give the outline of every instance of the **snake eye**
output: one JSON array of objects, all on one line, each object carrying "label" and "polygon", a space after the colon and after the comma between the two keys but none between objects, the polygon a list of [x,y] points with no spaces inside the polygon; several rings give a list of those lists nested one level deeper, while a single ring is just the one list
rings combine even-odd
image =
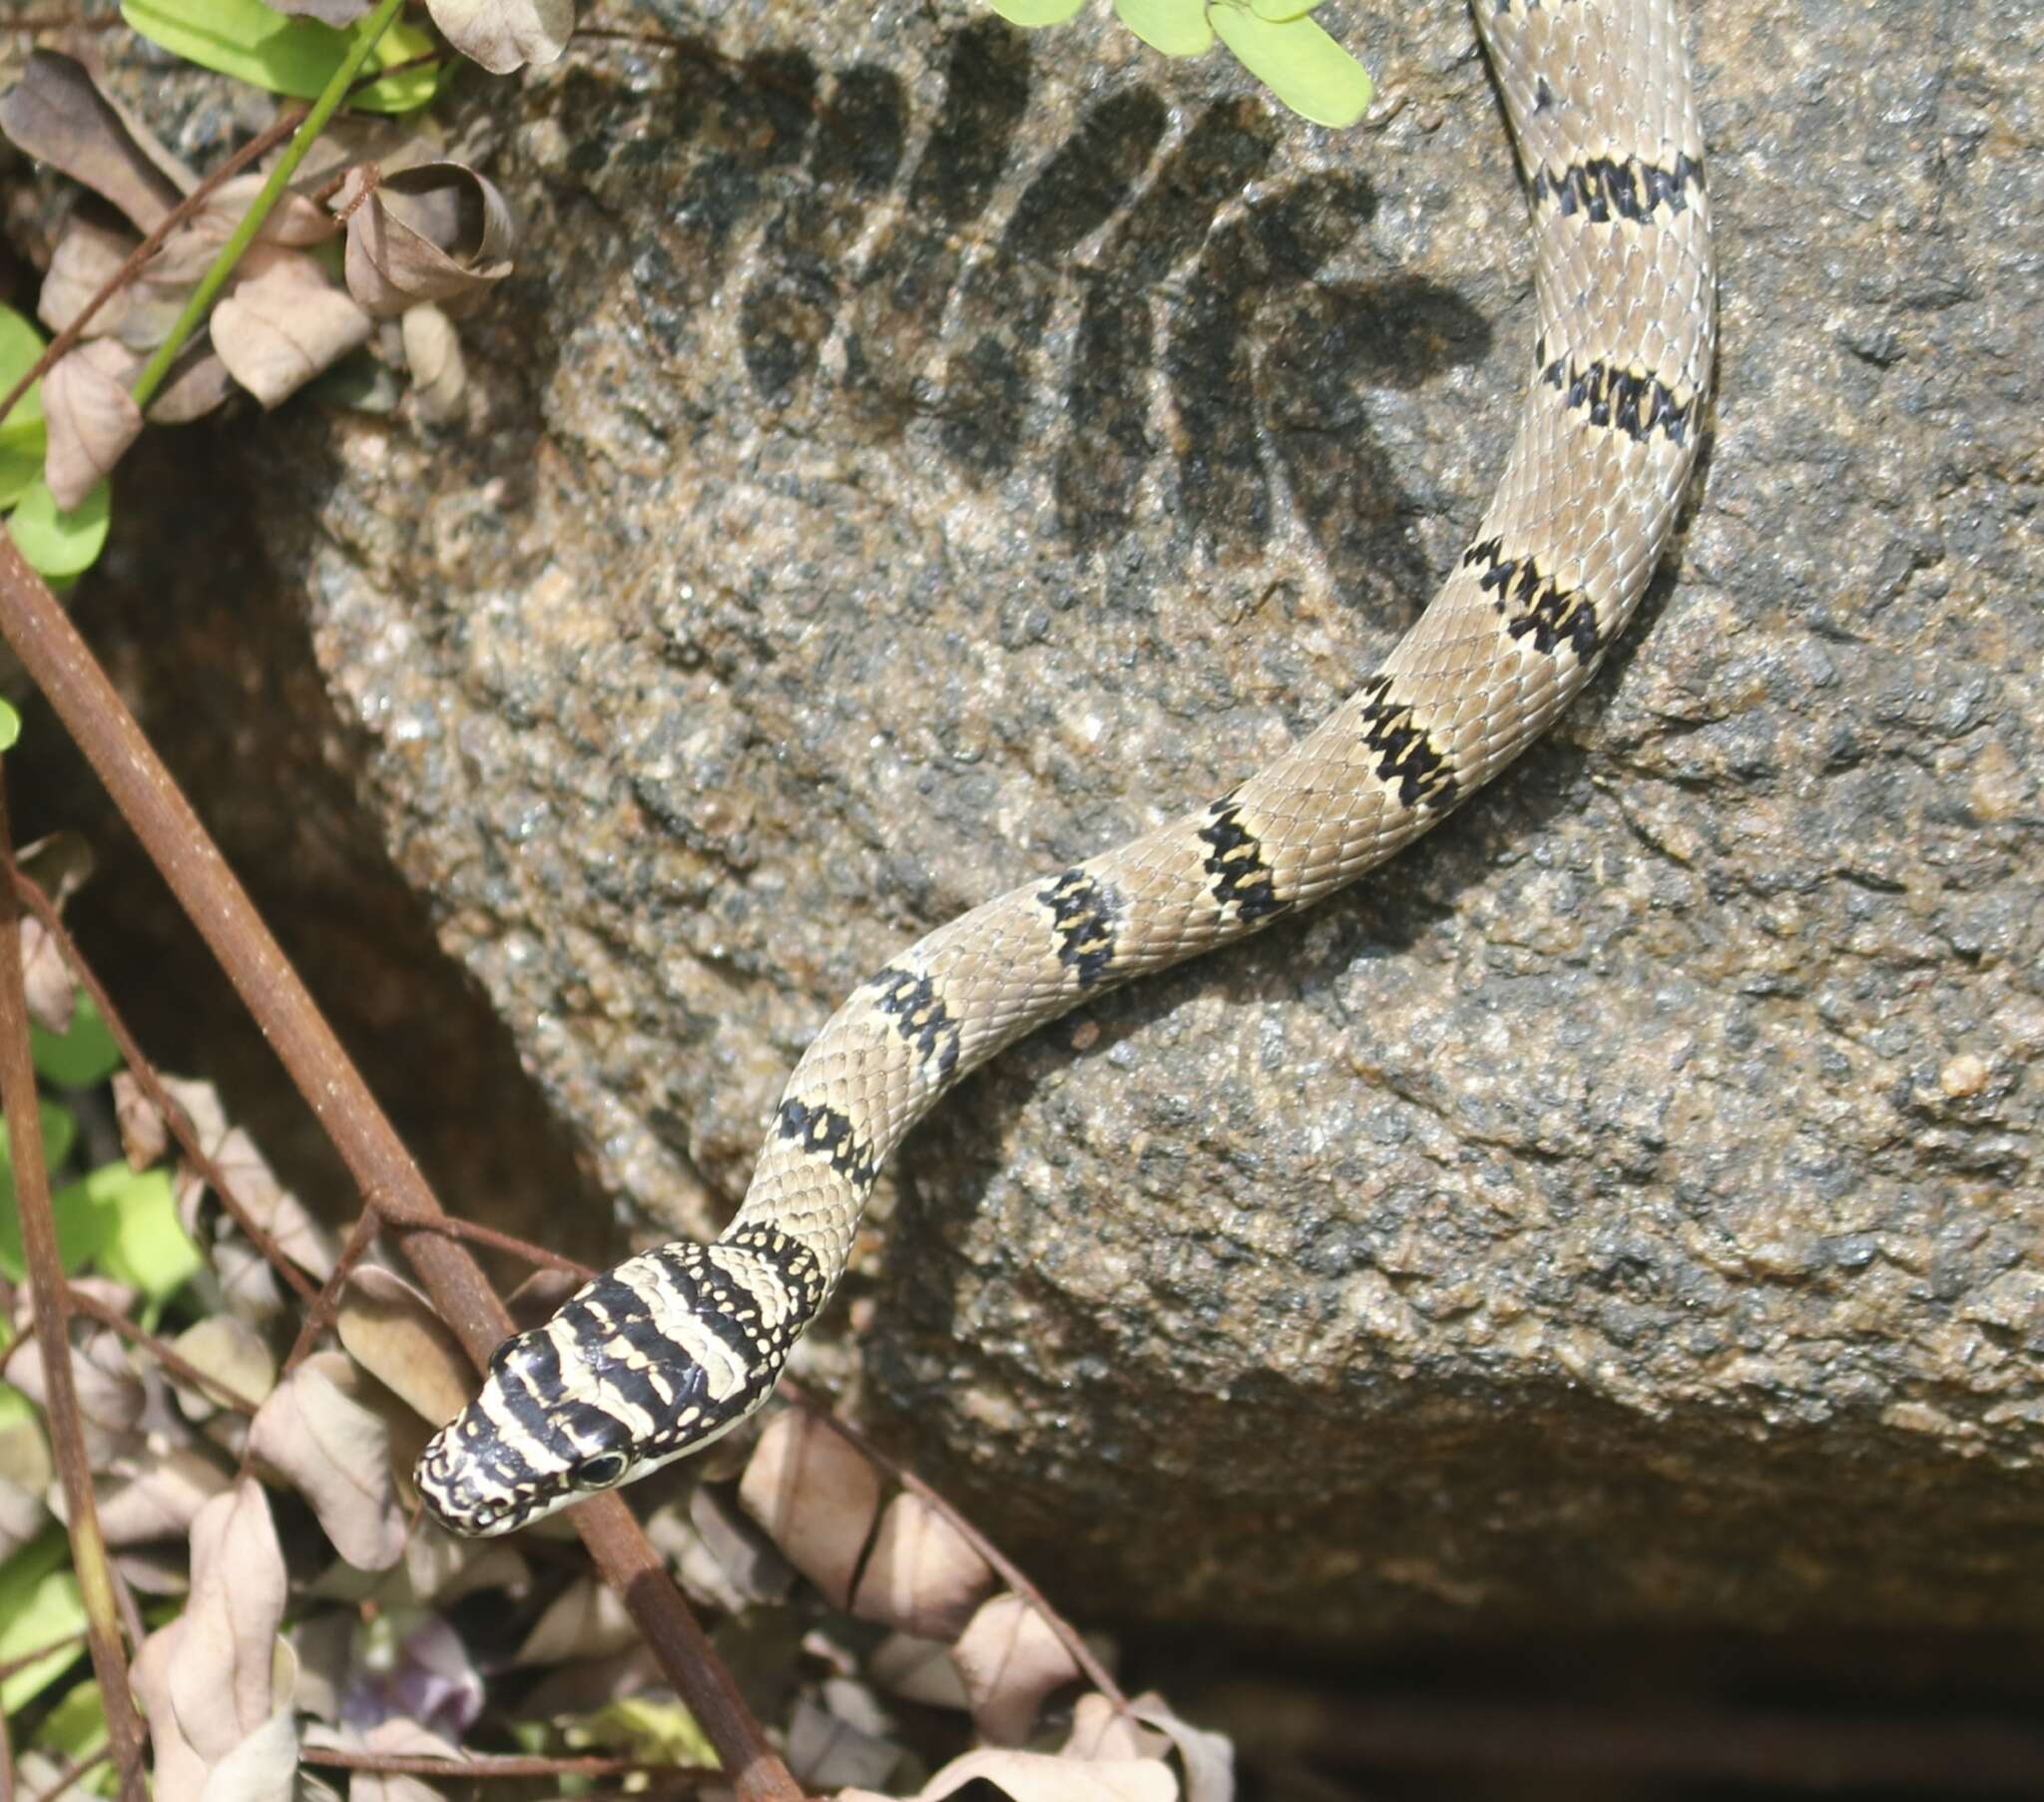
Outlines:
[{"label": "snake eye", "polygon": [[629,1461],[623,1452],[606,1452],[585,1460],[576,1468],[575,1477],[578,1486],[596,1489],[610,1488],[624,1476]]}]

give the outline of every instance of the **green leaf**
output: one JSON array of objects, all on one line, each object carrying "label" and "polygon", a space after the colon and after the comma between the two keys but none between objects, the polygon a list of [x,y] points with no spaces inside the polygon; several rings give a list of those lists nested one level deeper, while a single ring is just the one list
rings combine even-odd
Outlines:
[{"label": "green leaf", "polygon": [[[13,505],[40,473],[47,443],[41,404],[41,383],[32,384],[0,427],[0,510]],[[43,337],[31,322],[15,310],[0,305],[0,393],[6,392],[32,366],[44,347]]]},{"label": "green leaf", "polygon": [[63,1088],[88,1088],[101,1083],[122,1065],[122,1054],[89,995],[79,994],[69,1031],[60,1037],[39,1026],[31,1025],[31,1043],[36,1071],[52,1083]]},{"label": "green leaf", "polygon": [[[53,1170],[61,1165],[69,1153],[75,1138],[76,1122],[68,1110],[48,1100],[39,1100],[38,1108],[46,1169]],[[10,1211],[13,1204],[14,1185],[13,1178],[14,1166],[7,1125],[0,1119],[0,1199]]]},{"label": "green leaf", "polygon": [[[352,34],[306,18],[287,18],[256,0],[123,0],[122,17],[135,32],[186,60],[267,90],[300,98],[315,99],[341,64]],[[349,105],[371,111],[401,113],[423,106],[433,99],[445,70],[422,67],[374,84],[352,98]],[[421,29],[401,23],[390,27],[371,54],[371,65],[383,69],[436,51],[435,41]]]},{"label": "green leaf", "polygon": [[20,716],[17,710],[4,699],[0,699],[0,752],[10,749],[19,739],[21,728]]},{"label": "green leaf", "polygon": [[1064,22],[1074,16],[1084,4],[1084,0],[986,0],[993,10],[1019,27],[1032,28]]},{"label": "green leaf", "polygon": [[92,1172],[83,1182],[95,1201],[112,1207],[112,1225],[97,1253],[97,1265],[105,1274],[142,1291],[150,1301],[161,1302],[188,1281],[203,1266],[201,1254],[179,1221],[169,1174],[160,1168],[138,1173],[119,1160]]},{"label": "green leaf", "polygon": [[[62,1528],[51,1528],[0,1565],[0,1664],[4,1664],[53,1641],[84,1630],[86,1618],[75,1577],[65,1566],[69,1546]],[[82,1643],[54,1651],[0,1680],[0,1713],[11,1714],[47,1687],[85,1653]]]},{"label": "green leaf", "polygon": [[110,486],[103,478],[75,510],[59,511],[46,483],[39,475],[23,494],[6,523],[23,558],[45,578],[60,579],[78,575],[91,566],[105,545],[110,519]]},{"label": "green leaf", "polygon": [[75,1685],[50,1710],[35,1733],[35,1744],[62,1755],[67,1760],[83,1761],[96,1755],[106,1744],[109,1736],[99,1685],[94,1679]]},{"label": "green leaf", "polygon": [[[67,1273],[73,1273],[115,1239],[125,1225],[120,1184],[109,1172],[132,1176],[125,1163],[117,1163],[53,1190],[50,1199],[56,1226],[60,1262]],[[0,1273],[18,1282],[26,1273],[17,1198],[10,1181],[0,1212]],[[65,1145],[68,1150],[71,1129],[66,1116]],[[121,1280],[134,1282],[138,1279],[123,1272]]]},{"label": "green leaf", "polygon": [[1115,0],[1115,9],[1122,22],[1139,38],[1166,56],[1178,58],[1194,56],[1206,51],[1214,41],[1214,31],[1208,22],[1206,0]]},{"label": "green leaf", "polygon": [[1234,4],[1217,2],[1210,10],[1209,19],[1230,50],[1287,107],[1312,122],[1334,127],[1352,126],[1366,109],[1373,94],[1372,82],[1359,63],[1311,19],[1303,17],[1274,24]]}]

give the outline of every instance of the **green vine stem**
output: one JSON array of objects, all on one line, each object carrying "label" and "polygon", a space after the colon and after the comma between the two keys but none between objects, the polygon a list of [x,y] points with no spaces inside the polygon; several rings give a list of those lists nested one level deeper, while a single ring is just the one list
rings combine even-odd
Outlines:
[{"label": "green vine stem", "polygon": [[203,275],[173,327],[137,377],[132,393],[138,408],[146,409],[178,354],[199,325],[239,261],[255,239],[301,161],[347,93],[372,50],[403,9],[404,0],[382,0],[375,11],[357,27],[350,47],[304,118],[259,193]]}]

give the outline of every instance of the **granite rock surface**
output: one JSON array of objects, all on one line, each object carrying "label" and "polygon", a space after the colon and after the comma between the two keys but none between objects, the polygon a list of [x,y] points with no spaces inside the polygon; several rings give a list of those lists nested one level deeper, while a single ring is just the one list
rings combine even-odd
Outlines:
[{"label": "granite rock surface", "polygon": [[[2044,1187],[2036,1164],[2044,1040],[2038,480],[2044,191],[2032,81],[2044,24],[2017,0],[1867,7],[1692,6],[1722,269],[1725,349],[1703,473],[1671,566],[1584,702],[1497,785],[1364,886],[1254,942],[1085,1008],[971,1081],[896,1160],[834,1328],[873,1419],[1054,1586],[1148,1618],[1223,1618],[1329,1642],[1400,1628],[1527,1622],[2019,1624],[2044,1606]],[[587,1153],[600,1191],[666,1226],[713,1230],[738,1197],[787,1069],[842,993],[913,936],[1034,871],[1056,869],[1223,789],[1330,708],[1407,625],[1480,516],[1531,352],[1522,206],[1488,74],[1457,8],[1328,19],[1378,72],[1383,95],[1362,129],[1331,135],[1277,114],[1225,59],[1165,65],[1098,15],[1032,39],[964,6],[733,4],[657,7],[680,52],[591,44],[515,83],[473,83],[455,118],[525,219],[519,272],[465,329],[471,404],[453,426],[293,411],[262,430],[263,553],[296,603],[381,840]]]}]

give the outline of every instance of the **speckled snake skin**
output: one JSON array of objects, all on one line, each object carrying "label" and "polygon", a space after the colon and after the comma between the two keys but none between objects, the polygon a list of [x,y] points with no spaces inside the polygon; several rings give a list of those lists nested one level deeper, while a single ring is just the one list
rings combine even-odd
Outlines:
[{"label": "speckled snake skin", "polygon": [[543,1327],[510,1340],[494,1358],[480,1396],[434,1439],[417,1467],[421,1493],[438,1520],[464,1534],[503,1533],[698,1448],[757,1409],[839,1277],[874,1174],[907,1131],[956,1081],[1023,1035],[1109,987],[1243,937],[1354,880],[1435,823],[1512,760],[1570,702],[1625,625],[1663,552],[1693,463],[1715,348],[1714,277],[1699,124],[1675,0],[1472,0],[1501,87],[1530,197],[1538,318],[1533,377],[1495,499],[1434,600],[1376,673],[1296,748],[1216,800],[1084,864],[1035,878],[918,941],[855,991],[822,1030],[790,1079],[739,1215],[714,1245],[674,1243],[635,1257],[589,1285]]}]

